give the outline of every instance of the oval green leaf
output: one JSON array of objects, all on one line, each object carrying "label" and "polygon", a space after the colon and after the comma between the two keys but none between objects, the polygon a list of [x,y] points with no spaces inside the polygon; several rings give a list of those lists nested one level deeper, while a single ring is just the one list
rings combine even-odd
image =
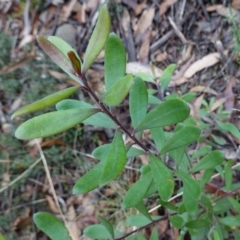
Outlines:
[{"label": "oval green leaf", "polygon": [[183,226],[184,222],[183,218],[180,216],[170,216],[169,218],[170,222],[174,225],[173,226],[179,229]]},{"label": "oval green leaf", "polygon": [[163,72],[160,78],[161,90],[163,92],[165,91],[169,84],[172,78],[173,72],[175,71],[176,65],[177,64],[170,64]]},{"label": "oval green leaf", "polygon": [[114,238],[114,231],[113,227],[109,221],[102,217],[103,216],[98,215],[97,217],[98,219],[106,229],[108,231],[112,238]]},{"label": "oval green leaf", "polygon": [[153,181],[152,172],[147,172],[149,173],[144,174],[140,179],[131,186],[124,197],[123,202],[123,206],[126,208],[130,208],[135,206],[140,202],[142,201],[148,191],[150,186]]},{"label": "oval green leaf", "polygon": [[84,74],[87,70],[88,70],[99,54],[104,47],[105,44],[108,38],[110,30],[110,16],[106,5],[103,5],[100,10],[98,19],[96,25],[94,29],[85,53],[84,58],[83,66],[82,70]]},{"label": "oval green leaf", "polygon": [[160,152],[162,154],[172,151],[181,147],[187,146],[195,141],[199,138],[201,132],[199,128],[195,126],[184,126],[186,127],[182,127],[181,129],[174,133],[172,137],[166,141],[162,148]]},{"label": "oval green leaf", "polygon": [[110,106],[116,106],[120,104],[124,99],[128,93],[132,85],[133,81],[133,76],[129,74],[125,76],[117,81],[103,96],[102,99],[103,102]]},{"label": "oval green leaf", "polygon": [[152,173],[155,183],[156,187],[158,191],[159,195],[163,201],[168,201],[172,194],[174,189],[174,182],[173,178],[172,173],[162,161],[154,156],[155,155],[150,154],[149,156],[151,169]]},{"label": "oval green leaf", "polygon": [[106,90],[108,90],[121,78],[125,75],[126,67],[126,53],[125,48],[121,40],[116,34],[112,33],[111,32],[106,43],[105,50],[105,60],[104,65],[105,73],[104,77],[105,81]]},{"label": "oval green leaf", "polygon": [[127,158],[126,154],[126,150],[121,133],[118,129],[115,134],[114,138],[111,144],[108,154],[107,154],[105,159],[100,162],[104,164],[104,165],[102,173],[99,181],[99,185],[103,185],[107,183],[117,177],[123,170],[125,166]]},{"label": "oval green leaf", "polygon": [[135,130],[135,132],[141,131],[142,130],[149,129],[166,126],[180,122],[184,120],[189,116],[190,110],[187,104],[183,101],[179,99],[172,99],[158,105],[157,107],[152,110],[144,117]]},{"label": "oval green leaf", "polygon": [[87,118],[92,115],[98,112],[100,109],[84,109],[80,111],[77,109],[71,109],[69,110],[59,111],[47,113],[33,118],[25,122],[18,127],[15,133],[15,136],[20,139],[25,140],[44,137],[50,136],[64,131],[68,129],[73,127]]},{"label": "oval green leaf", "polygon": [[72,240],[72,239],[69,235],[69,233],[67,229],[62,222],[58,220],[55,216],[49,213],[43,212],[39,212],[35,214],[34,214],[33,218],[34,222],[41,231],[42,231],[53,240]]},{"label": "oval green leaf", "polygon": [[185,226],[188,228],[193,229],[199,229],[204,227],[210,224],[210,221],[206,219],[196,219],[198,220],[194,220],[187,222]]},{"label": "oval green leaf", "polygon": [[201,190],[200,185],[196,180],[192,179],[192,177],[188,174],[184,172],[180,171],[176,170],[178,171],[175,171],[176,175],[182,180],[183,184],[183,200],[185,207],[188,212],[194,212],[197,210],[198,204],[198,200],[201,194]]},{"label": "oval green leaf", "polygon": [[87,193],[93,190],[99,186],[99,179],[103,170],[104,165],[100,162],[93,168],[83,176],[77,181],[73,188],[73,194],[82,194]]},{"label": "oval green leaf", "polygon": [[[92,153],[92,154],[95,158],[100,160],[104,159],[108,152],[110,148],[110,145],[112,144],[105,144],[103,145],[102,145],[96,148],[95,149]],[[143,150],[133,147],[131,147],[127,152],[127,158],[134,157],[141,155],[145,155],[146,154]]]},{"label": "oval green leaf", "polygon": [[[116,125],[112,119],[105,114],[101,112],[97,113],[83,121],[84,124],[86,124],[100,127],[111,128],[116,128]],[[81,109],[94,108],[94,106],[88,103],[81,101],[69,99],[66,99],[56,104],[56,109],[59,111],[64,110],[77,108]]]},{"label": "oval green leaf", "polygon": [[152,220],[150,213],[149,213],[147,208],[143,202],[141,200],[139,203],[134,206],[140,213],[148,218],[150,219],[148,220]]},{"label": "oval green leaf", "polygon": [[132,122],[133,127],[136,127],[146,114],[147,113],[148,103],[148,94],[147,90],[146,85],[143,80],[139,77],[135,77],[134,79],[134,83],[130,91],[129,96],[129,102],[130,114]]},{"label": "oval green leaf", "polygon": [[[75,70],[74,70],[71,62],[67,54],[70,51],[74,51],[77,57],[77,54],[74,49],[72,49],[70,45],[60,38],[55,36],[51,36],[47,39],[41,36],[37,36],[36,38],[40,46],[49,57],[64,71],[72,78],[76,81],[81,83],[81,80],[74,75],[75,74]],[[80,62],[80,57],[79,60]]]},{"label": "oval green leaf", "polygon": [[191,172],[193,172],[193,173],[201,170],[205,170],[213,168],[220,164],[224,161],[224,157],[222,152],[217,150],[211,152],[204,157],[192,168]]},{"label": "oval green leaf", "polygon": [[[70,63],[74,71],[73,73],[69,72],[67,72],[70,77],[76,81],[81,82],[80,78],[76,77],[75,74],[76,70],[74,68],[72,64],[73,64],[68,54],[69,52],[73,52],[78,61],[79,66],[80,64],[79,68],[81,68],[82,64],[81,60],[76,51],[65,41],[59,37],[55,36],[49,36],[48,39],[49,41],[59,49],[60,49],[62,53],[67,57],[65,58],[69,59]],[[79,74],[78,70],[77,73]]]},{"label": "oval green leaf", "polygon": [[17,116],[24,115],[24,114],[37,111],[53,105],[62,100],[68,97],[77,91],[80,87],[71,87],[54,93],[44,98],[33,103],[23,107],[19,109],[15,112],[13,114],[11,117],[11,119],[15,118]]},{"label": "oval green leaf", "polygon": [[[88,227],[84,229],[83,233],[88,237],[94,239],[102,240],[111,239],[111,236],[107,230],[104,226],[99,224],[95,224],[95,225],[88,226]],[[119,237],[123,234],[117,230],[114,230],[114,233],[115,237]]]}]

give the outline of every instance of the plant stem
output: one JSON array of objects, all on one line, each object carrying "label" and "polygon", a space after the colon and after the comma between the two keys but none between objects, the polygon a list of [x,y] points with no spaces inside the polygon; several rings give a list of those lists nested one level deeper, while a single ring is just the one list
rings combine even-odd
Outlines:
[{"label": "plant stem", "polygon": [[116,238],[113,239],[116,240],[120,240],[124,239],[129,236],[135,233],[136,232],[142,231],[141,230],[146,228],[152,225],[153,224],[157,223],[158,222],[163,221],[169,218],[168,217],[166,214],[165,216],[164,216],[161,218],[153,221],[148,224],[141,227],[126,234],[120,237]]},{"label": "plant stem", "polygon": [[149,153],[149,149],[141,142],[135,137],[135,135],[130,133],[119,121],[116,116],[111,113],[103,103],[97,96],[94,92],[89,85],[87,80],[85,76],[83,75],[81,76],[79,76],[83,82],[85,87],[84,89],[88,92],[91,97],[95,100],[105,114],[109,116],[117,125],[122,131],[126,134],[138,145],[147,153]]}]

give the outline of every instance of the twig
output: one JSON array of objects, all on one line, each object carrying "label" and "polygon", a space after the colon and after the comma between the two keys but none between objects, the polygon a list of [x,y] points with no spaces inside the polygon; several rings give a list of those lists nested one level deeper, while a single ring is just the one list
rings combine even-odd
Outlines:
[{"label": "twig", "polygon": [[83,81],[85,88],[84,88],[97,103],[105,114],[107,114],[117,125],[123,132],[127,135],[138,145],[147,153],[149,153],[149,149],[141,142],[135,136],[135,135],[130,133],[119,121],[116,116],[111,113],[104,104],[100,100],[94,92],[89,85],[87,80],[85,76],[83,75],[78,77]]},{"label": "twig", "polygon": [[47,177],[52,194],[56,205],[61,216],[63,220],[66,227],[68,227],[68,224],[62,211],[59,203],[58,200],[54,187],[51,177],[48,167],[47,162],[41,147],[39,143],[36,140],[36,144],[38,148],[44,167]]},{"label": "twig", "polygon": [[26,170],[16,178],[12,181],[6,186],[5,186],[0,189],[0,193],[4,191],[5,190],[10,187],[18,181],[24,176],[32,169],[41,161],[41,158],[38,159]]},{"label": "twig", "polygon": [[156,223],[167,219],[168,217],[168,215],[166,215],[161,218],[157,220],[155,220],[148,224],[136,229],[136,230],[130,232],[118,238],[114,238],[114,240],[120,240],[124,239],[129,236],[137,232],[142,230],[143,229],[144,229],[149,226],[151,226],[151,225]]}]

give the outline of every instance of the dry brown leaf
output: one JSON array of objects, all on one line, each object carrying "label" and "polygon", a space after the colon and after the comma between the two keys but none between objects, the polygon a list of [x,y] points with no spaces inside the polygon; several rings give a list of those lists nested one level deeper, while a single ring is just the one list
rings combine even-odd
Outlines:
[{"label": "dry brown leaf", "polygon": [[203,70],[204,69],[214,65],[219,62],[220,57],[221,57],[220,53],[216,52],[207,55],[193,63],[186,71],[183,76],[186,78],[190,78],[199,71]]},{"label": "dry brown leaf", "polygon": [[18,46],[18,49],[20,49],[29,43],[30,43],[34,40],[34,36],[32,35],[26,35],[20,42]]},{"label": "dry brown leaf", "polygon": [[202,86],[198,85],[199,86],[196,86],[190,89],[190,92],[202,92],[209,93],[214,95],[218,95],[218,93],[214,90],[206,86]]},{"label": "dry brown leaf", "polygon": [[48,70],[48,73],[53,77],[58,80],[62,80],[63,79],[68,78],[68,75],[67,75],[63,73],[58,72],[53,70]]},{"label": "dry brown leaf", "polygon": [[149,56],[150,40],[151,32],[149,29],[145,34],[140,48],[139,51],[139,61],[143,63],[148,63],[149,61]]},{"label": "dry brown leaf", "polygon": [[225,105],[224,103],[225,107],[226,110],[230,110],[230,111],[234,108],[235,104],[235,97],[236,97],[234,93],[233,92],[233,88],[236,84],[237,81],[235,77],[232,77],[228,82],[225,90],[224,91],[224,97],[226,98]]},{"label": "dry brown leaf", "polygon": [[143,8],[147,1],[148,0],[145,0],[141,3],[139,4],[135,1],[137,0],[123,0],[122,2],[130,7],[134,12],[135,16],[139,15],[142,11]]},{"label": "dry brown leaf", "polygon": [[19,231],[26,227],[30,225],[32,221],[32,217],[30,216],[31,210],[30,208],[26,208],[25,213],[22,215],[16,218],[14,222],[13,223],[13,227],[12,227],[14,231]]},{"label": "dry brown leaf", "polygon": [[200,108],[202,104],[202,100],[204,99],[204,94],[200,95],[190,106],[191,106],[191,110],[190,115],[191,116],[195,118],[199,118],[199,117],[198,113],[197,113]]},{"label": "dry brown leaf", "polygon": [[170,8],[168,7],[172,7],[170,6],[174,4],[179,0],[166,0],[160,4],[159,10],[160,16],[161,16],[166,13],[166,11]]},{"label": "dry brown leaf", "polygon": [[35,58],[36,56],[32,54],[29,55],[25,57],[25,58],[18,61],[10,64],[10,65],[4,67],[0,70],[0,74],[6,74],[14,71],[22,67],[26,64],[27,64],[27,62]]},{"label": "dry brown leaf", "polygon": [[214,103],[209,110],[209,112],[213,112],[214,111],[222,105],[226,100],[226,98],[224,97],[222,98],[221,98],[215,101]]},{"label": "dry brown leaf", "polygon": [[59,213],[59,210],[56,205],[55,202],[51,196],[47,195],[46,194],[46,198],[50,209],[53,213]]},{"label": "dry brown leaf", "polygon": [[186,71],[191,65],[195,59],[195,55],[193,54],[192,56],[181,68],[172,78],[172,80],[169,85],[171,87],[180,85],[188,81],[189,80],[185,77],[183,77],[185,72],[186,72]]},{"label": "dry brown leaf", "polygon": [[56,145],[63,146],[67,145],[63,142],[63,141],[58,138],[53,138],[55,139],[51,139],[41,142],[41,147],[48,147]]},{"label": "dry brown leaf", "polygon": [[[140,72],[142,73],[146,73],[151,75],[152,77],[153,75],[153,74],[150,66],[148,65],[143,64],[138,62],[129,62],[128,64],[127,62],[126,71],[127,73],[135,75]],[[162,70],[159,68],[155,66],[154,65],[154,69],[156,77],[157,78],[159,78],[162,74]]]},{"label": "dry brown leaf", "polygon": [[80,24],[85,24],[86,22],[86,18],[85,14],[86,10],[86,3],[81,4],[78,2],[76,2],[73,8],[73,12],[75,12],[75,16],[74,14],[73,19],[77,20]]},{"label": "dry brown leaf", "polygon": [[213,12],[217,10],[217,8],[224,7],[222,4],[217,4],[215,5],[211,5],[206,7],[206,10],[209,12]]},{"label": "dry brown leaf", "polygon": [[101,1],[102,0],[89,0],[87,1],[86,2],[86,10],[91,12],[95,11],[95,10],[99,5]]},{"label": "dry brown leaf", "polygon": [[235,9],[239,10],[240,8],[240,0],[233,0],[231,6]]},{"label": "dry brown leaf", "polygon": [[68,229],[70,235],[73,240],[78,240],[80,236],[80,230],[76,221],[76,215],[75,210],[73,206],[74,205],[70,205],[68,209],[67,215],[68,225],[69,226],[66,226]]},{"label": "dry brown leaf", "polygon": [[134,34],[136,41],[136,43],[139,43],[141,41],[142,37],[150,26],[152,25],[152,21],[155,13],[155,8],[147,8],[149,9],[145,9],[138,22],[136,30]]},{"label": "dry brown leaf", "polygon": [[5,172],[2,176],[2,181],[1,185],[3,188],[7,186],[8,186],[8,185],[10,181],[10,177],[9,172]]},{"label": "dry brown leaf", "polygon": [[223,6],[218,6],[216,9],[216,10],[218,14],[227,18],[233,18],[234,15],[239,23],[240,20],[240,15],[238,11],[234,9],[229,9],[229,7],[226,7],[222,5]]},{"label": "dry brown leaf", "polygon": [[193,45],[191,44],[187,47],[186,51],[183,52],[182,57],[178,60],[177,65],[181,65],[186,62],[190,59],[192,55]]},{"label": "dry brown leaf", "polygon": [[162,62],[166,60],[167,58],[167,54],[160,51],[158,51],[155,57],[155,61],[158,62]]}]

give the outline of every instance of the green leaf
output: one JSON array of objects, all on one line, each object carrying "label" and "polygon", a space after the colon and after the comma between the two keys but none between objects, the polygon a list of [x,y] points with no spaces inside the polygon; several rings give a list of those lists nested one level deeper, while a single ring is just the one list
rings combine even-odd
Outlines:
[{"label": "green leaf", "polygon": [[88,70],[99,54],[104,47],[105,44],[108,38],[110,30],[110,24],[111,26],[109,13],[106,5],[103,5],[100,9],[98,18],[97,22],[90,39],[84,56],[84,59],[82,71],[84,73]]},{"label": "green leaf", "polygon": [[34,112],[45,108],[55,104],[60,101],[68,97],[77,91],[80,87],[71,87],[54,93],[44,98],[33,103],[23,107],[19,109],[16,112],[15,111],[11,117],[11,119],[15,118],[17,116],[23,115],[27,113]]},{"label": "green leaf", "polygon": [[239,213],[240,213],[240,203],[238,201],[231,197],[228,197],[228,199],[231,204],[235,210]]},{"label": "green leaf", "polygon": [[224,157],[221,151],[216,150],[211,152],[204,157],[192,168],[191,172],[196,172],[202,170],[210,169],[215,167],[220,164],[224,161]]},{"label": "green leaf", "polygon": [[230,215],[222,218],[218,218],[218,221],[222,224],[226,225],[227,226],[234,227],[232,228],[236,227],[240,227],[240,215],[232,216]]},{"label": "green leaf", "polygon": [[132,85],[133,80],[133,76],[129,74],[125,76],[117,81],[103,96],[102,99],[103,102],[110,106],[116,106],[120,104],[124,99],[128,93]]},{"label": "green leaf", "polygon": [[[145,216],[141,215],[135,215],[131,216],[128,216],[126,220],[127,224],[129,224],[131,226],[141,227],[148,224],[152,222],[150,219]],[[152,216],[150,217],[154,220],[160,219],[162,217],[156,216]]]},{"label": "green leaf", "polygon": [[144,197],[148,190],[150,186],[153,181],[152,173],[151,172],[147,172],[149,173],[144,174],[138,181],[133,184],[127,192],[123,199],[123,206],[126,208],[130,208],[136,206]]},{"label": "green leaf", "polygon": [[228,191],[230,191],[232,187],[233,181],[233,177],[231,165],[227,162],[226,161],[224,170],[225,184],[226,188],[224,188]]},{"label": "green leaf", "polygon": [[150,240],[159,240],[158,230],[157,230],[156,226],[155,226],[152,231],[150,238]]},{"label": "green leaf", "polygon": [[183,184],[183,201],[186,209],[189,213],[194,212],[197,210],[198,204],[198,200],[201,194],[201,189],[199,183],[195,180],[191,178],[192,177],[188,174],[181,171],[175,171],[176,175],[182,180]]},{"label": "green leaf", "polygon": [[154,155],[150,154],[149,156],[151,169],[152,173],[155,183],[157,189],[160,196],[163,201],[168,201],[172,194],[174,189],[174,182],[173,178],[172,173],[161,160],[155,157]]},{"label": "green leaf", "polygon": [[[105,114],[101,112],[99,113],[97,113],[83,121],[84,124],[96,126],[100,127],[111,128],[116,128],[116,125],[112,119]],[[59,110],[64,110],[77,108],[81,109],[94,108],[94,106],[88,103],[81,101],[69,99],[66,99],[56,104],[56,108],[59,112]]]},{"label": "green leaf", "polygon": [[196,93],[190,92],[186,94],[185,93],[182,97],[181,95],[181,99],[187,102],[190,102],[195,99],[196,95]]},{"label": "green leaf", "polygon": [[172,78],[173,72],[175,71],[176,65],[177,64],[170,64],[163,72],[160,78],[161,90],[163,92],[165,91],[169,84]]},{"label": "green leaf", "polygon": [[64,71],[72,78],[76,81],[81,83],[81,80],[75,76],[75,71],[69,58],[67,53],[71,51],[73,51],[79,60],[80,63],[81,61],[76,52],[69,44],[62,39],[58,37],[54,36],[51,36],[47,39],[41,36],[37,36],[37,40],[40,46],[49,57]]},{"label": "green leaf", "polygon": [[157,200],[158,204],[159,204],[164,207],[167,208],[172,211],[175,212],[177,211],[177,208],[173,203],[169,202],[161,201],[163,200],[159,199]]},{"label": "green leaf", "polygon": [[43,212],[39,212],[35,214],[34,214],[33,218],[34,222],[41,231],[42,231],[53,240],[72,240],[72,239],[69,235],[69,233],[67,229],[62,222],[58,220],[55,216],[49,213]]},{"label": "green leaf", "polygon": [[[99,240],[106,239],[111,239],[111,236],[107,230],[104,226],[99,224],[94,224],[96,225],[91,225],[84,229],[83,234],[90,238],[91,238]],[[123,234],[115,229],[114,232],[115,237],[119,237]]]},{"label": "green leaf", "polygon": [[194,152],[192,156],[192,159],[203,156],[207,154],[212,150],[212,146],[208,145],[201,147],[199,150],[195,151]]},{"label": "green leaf", "polygon": [[231,133],[234,136],[239,139],[240,139],[240,132],[236,126],[231,123],[227,122],[229,123],[225,123],[218,121],[216,121],[218,126],[220,127],[220,129]]},{"label": "green leaf", "polygon": [[195,220],[194,220],[187,222],[185,226],[188,228],[193,229],[199,229],[204,227],[210,224],[209,220],[205,219],[197,219]]},{"label": "green leaf", "polygon": [[142,130],[149,129],[166,126],[180,122],[187,118],[189,116],[190,110],[187,104],[183,101],[179,99],[173,99],[162,103],[152,110],[144,117],[135,130],[137,132]]},{"label": "green leaf", "polygon": [[0,240],[7,240],[4,235],[0,232]]},{"label": "green leaf", "polygon": [[183,226],[184,222],[183,218],[180,216],[170,216],[169,218],[170,222],[174,225],[173,226],[179,229]]},{"label": "green leaf", "polygon": [[200,135],[201,132],[199,128],[194,126],[185,126],[181,128],[181,129],[174,133],[172,137],[166,141],[161,150],[160,153],[163,154],[167,152],[169,152],[179,148],[182,147],[186,146],[192,143],[197,140]]},{"label": "green leaf", "polygon": [[105,63],[104,61],[105,77],[104,75],[106,90],[109,90],[117,81],[118,80],[124,76],[126,71],[126,53],[125,48],[121,40],[116,34],[112,33],[111,32],[106,43],[105,50]]},{"label": "green leaf", "polygon": [[118,129],[115,134],[114,138],[111,144],[108,154],[107,154],[105,159],[101,161],[105,164],[104,165],[103,170],[99,181],[99,185],[103,185],[107,183],[117,177],[123,170],[125,166],[127,158],[126,155],[126,150],[121,133]]},{"label": "green leaf", "polygon": [[156,128],[154,129],[150,129],[151,135],[152,138],[155,144],[158,151],[160,151],[165,142],[165,136],[163,128]]},{"label": "green leaf", "polygon": [[102,217],[103,216],[98,215],[97,217],[98,219],[106,229],[108,231],[112,238],[114,238],[114,231],[113,227],[109,221]]},{"label": "green leaf", "polygon": [[82,194],[87,193],[93,190],[99,186],[99,181],[101,174],[103,170],[104,164],[101,162],[95,166],[88,172],[78,180],[75,184],[73,188],[73,194]]},{"label": "green leaf", "polygon": [[47,113],[33,118],[25,122],[18,127],[15,133],[15,136],[20,139],[25,140],[50,136],[64,131],[68,129],[73,127],[87,118],[92,115],[98,112],[100,109],[84,109],[80,111],[77,109],[71,109],[69,110],[59,111]]},{"label": "green leaf", "polygon": [[136,127],[146,114],[147,113],[148,103],[148,94],[147,90],[146,85],[142,79],[138,77],[135,77],[134,79],[134,83],[130,91],[129,98],[129,102],[130,114],[132,122],[133,127]]},{"label": "green leaf", "polygon": [[[93,156],[97,159],[101,160],[105,158],[110,148],[110,145],[112,144],[106,144],[102,145],[94,149],[94,151],[92,153]],[[127,158],[134,157],[141,155],[145,155],[146,154],[143,150],[133,147],[131,147],[127,152]]]},{"label": "green leaf", "polygon": [[152,220],[151,217],[150,213],[149,213],[147,208],[142,201],[140,202],[134,206],[141,214],[145,216],[151,220]]}]

